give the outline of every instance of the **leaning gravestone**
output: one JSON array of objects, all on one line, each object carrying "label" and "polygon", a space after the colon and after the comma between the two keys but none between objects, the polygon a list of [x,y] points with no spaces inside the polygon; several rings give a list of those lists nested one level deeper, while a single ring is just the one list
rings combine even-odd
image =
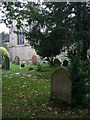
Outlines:
[{"label": "leaning gravestone", "polygon": [[72,96],[71,98],[72,94],[71,96],[72,90],[72,83],[71,76],[68,70],[69,69],[67,69],[63,67],[59,67],[56,69],[55,70],[52,74],[51,77],[51,97],[50,95],[51,100],[54,100],[58,102],[62,102],[60,103],[64,102],[68,104],[72,104],[71,103]]},{"label": "leaning gravestone", "polygon": [[37,57],[38,56],[34,55],[32,57],[32,64],[37,64]]}]

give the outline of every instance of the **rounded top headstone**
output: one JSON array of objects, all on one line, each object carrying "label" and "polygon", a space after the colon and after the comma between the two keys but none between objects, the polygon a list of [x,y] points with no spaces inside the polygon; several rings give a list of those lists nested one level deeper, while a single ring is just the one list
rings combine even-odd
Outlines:
[{"label": "rounded top headstone", "polygon": [[71,102],[72,96],[71,98],[72,92],[72,82],[71,75],[68,69],[64,67],[59,67],[55,69],[51,76],[51,99],[57,100],[58,102],[58,100],[62,102],[67,102],[65,103],[71,104]]},{"label": "rounded top headstone", "polygon": [[62,74],[63,75],[64,74],[70,77],[71,75],[68,69],[64,67],[60,66],[61,67],[56,68],[53,72],[51,76],[58,74],[58,75]]},{"label": "rounded top headstone", "polygon": [[38,56],[34,55],[32,57],[32,64],[37,64],[37,57]]},{"label": "rounded top headstone", "polygon": [[17,56],[15,56],[14,61],[15,64],[20,65],[20,58]]}]

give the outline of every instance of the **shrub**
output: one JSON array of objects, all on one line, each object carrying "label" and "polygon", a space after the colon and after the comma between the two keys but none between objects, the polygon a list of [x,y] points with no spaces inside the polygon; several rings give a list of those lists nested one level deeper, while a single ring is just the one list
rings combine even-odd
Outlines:
[{"label": "shrub", "polygon": [[9,70],[10,70],[10,57],[9,53],[6,48],[2,47],[0,47],[0,55],[2,60],[1,64],[2,62],[2,69]]},{"label": "shrub", "polygon": [[80,57],[74,57],[71,61],[71,65],[70,68],[71,66],[70,70],[71,68],[71,73],[73,78],[72,83],[72,104],[75,105],[83,105],[85,102],[85,97],[87,93],[86,84],[89,80],[89,75],[88,77],[89,73],[89,71],[88,70],[90,69],[88,69],[89,63],[89,61],[87,65],[87,61],[84,61],[83,63],[83,61],[78,58]]}]

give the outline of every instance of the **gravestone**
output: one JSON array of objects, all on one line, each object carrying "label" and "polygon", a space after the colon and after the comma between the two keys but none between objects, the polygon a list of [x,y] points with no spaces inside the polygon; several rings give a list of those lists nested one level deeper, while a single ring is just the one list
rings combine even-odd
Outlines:
[{"label": "gravestone", "polygon": [[17,56],[15,56],[14,61],[15,64],[20,65],[20,58]]},{"label": "gravestone", "polygon": [[54,65],[55,67],[59,67],[61,64],[60,60],[56,58],[54,61]]},{"label": "gravestone", "polygon": [[32,57],[32,64],[37,64],[37,57],[38,56],[34,55]]},{"label": "gravestone", "polygon": [[72,88],[72,83],[71,76],[68,70],[69,69],[67,69],[63,67],[59,67],[55,69],[51,76],[51,94],[50,99],[53,100],[57,101],[58,102],[62,102],[60,103],[64,102],[68,104],[72,104],[71,103],[72,96],[71,98],[72,94],[71,96]]},{"label": "gravestone", "polygon": [[68,64],[68,60],[64,60],[63,62],[63,66],[66,66],[67,68]]},{"label": "gravestone", "polygon": [[4,58],[2,62],[2,69],[9,70],[10,70],[10,60],[8,56],[4,55]]}]

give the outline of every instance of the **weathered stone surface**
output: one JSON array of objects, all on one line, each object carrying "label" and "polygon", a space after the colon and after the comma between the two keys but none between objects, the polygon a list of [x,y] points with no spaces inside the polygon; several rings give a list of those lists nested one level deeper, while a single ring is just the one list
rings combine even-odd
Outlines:
[{"label": "weathered stone surface", "polygon": [[20,58],[17,56],[15,56],[14,61],[15,64],[19,65],[20,63]]},{"label": "weathered stone surface", "polygon": [[32,64],[37,64],[37,57],[38,56],[34,55],[32,57]]},{"label": "weathered stone surface", "polygon": [[72,94],[71,96],[72,90],[72,83],[71,76],[68,70],[69,69],[67,69],[63,67],[59,67],[56,69],[55,70],[52,74],[51,77],[51,97],[50,95],[51,99],[52,100],[56,100],[60,102],[65,102],[69,104],[71,104],[71,102],[72,96],[71,98]]}]

